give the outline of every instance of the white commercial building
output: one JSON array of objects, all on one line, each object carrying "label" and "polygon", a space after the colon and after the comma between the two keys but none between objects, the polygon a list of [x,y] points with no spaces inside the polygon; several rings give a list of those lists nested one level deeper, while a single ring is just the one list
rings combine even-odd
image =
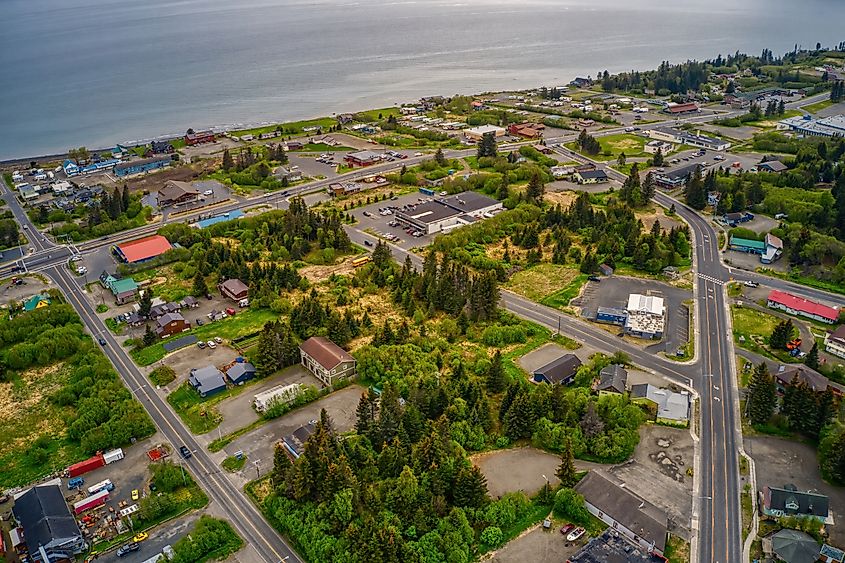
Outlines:
[{"label": "white commercial building", "polygon": [[624,327],[627,334],[638,337],[651,339],[656,338],[662,338],[665,324],[665,307],[663,298],[638,294],[630,294],[627,307],[627,317]]},{"label": "white commercial building", "polygon": [[723,151],[728,150],[731,146],[731,142],[717,138],[705,136],[698,133],[694,134],[682,130],[665,127],[660,127],[646,131],[648,136],[653,139],[679,144],[682,144],[705,149],[717,151]]},{"label": "white commercial building", "polygon": [[655,154],[660,150],[664,155],[672,151],[674,147],[671,143],[663,141],[657,140],[651,140],[644,145],[644,150],[646,153]]},{"label": "white commercial building", "polygon": [[465,130],[464,133],[467,138],[472,140],[479,141],[485,134],[492,133],[496,139],[505,136],[507,132],[504,128],[492,125],[484,125]]},{"label": "white commercial building", "polygon": [[396,212],[396,218],[399,222],[425,234],[431,234],[439,232],[447,232],[455,228],[469,224],[485,217],[490,217],[504,207],[501,202],[491,198],[475,192],[463,192],[447,198],[439,198],[412,206],[404,211]]},{"label": "white commercial building", "polygon": [[787,129],[795,131],[803,135],[812,136],[819,136],[831,138],[836,137],[845,137],[845,115],[836,115],[820,119],[815,119],[810,115],[806,115],[788,118],[778,122],[778,129]]}]

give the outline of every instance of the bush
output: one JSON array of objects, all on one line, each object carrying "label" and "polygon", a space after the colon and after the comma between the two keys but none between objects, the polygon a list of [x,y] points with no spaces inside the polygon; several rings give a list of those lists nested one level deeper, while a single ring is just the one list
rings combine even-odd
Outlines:
[{"label": "bush", "polygon": [[232,528],[228,522],[203,515],[199,519],[190,534],[176,542],[173,546],[175,554],[172,560],[173,563],[198,563],[214,559],[224,560],[229,554],[234,553],[242,547],[243,541]]},{"label": "bush", "polygon": [[590,515],[585,506],[584,499],[582,495],[570,488],[562,488],[555,494],[554,505],[554,513],[556,517],[567,519],[576,524],[586,524],[589,520]]},{"label": "bush", "polygon": [[149,376],[153,383],[158,386],[163,386],[170,383],[176,379],[176,373],[170,366],[162,365],[151,372]]},{"label": "bush", "polygon": [[493,526],[489,526],[483,530],[480,536],[480,541],[492,547],[498,547],[503,542],[503,534],[500,528]]},{"label": "bush", "polygon": [[519,325],[512,326],[492,325],[485,328],[481,338],[483,343],[489,346],[500,347],[515,343],[523,343],[527,341],[527,336],[525,328]]}]

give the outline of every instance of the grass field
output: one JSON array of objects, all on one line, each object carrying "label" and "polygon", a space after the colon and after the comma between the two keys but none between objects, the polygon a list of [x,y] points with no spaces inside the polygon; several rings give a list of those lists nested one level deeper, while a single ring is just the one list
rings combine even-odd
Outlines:
[{"label": "grass field", "polygon": [[231,135],[240,136],[250,134],[257,136],[262,133],[273,131],[280,127],[283,129],[285,135],[295,135],[303,133],[303,128],[315,127],[319,127],[326,130],[330,127],[336,125],[337,121],[333,118],[327,117],[317,119],[283,123],[276,125],[271,125],[250,129],[231,131]]},{"label": "grass field", "polygon": [[41,477],[48,472],[59,470],[84,457],[83,452],[65,438],[65,418],[71,413],[49,401],[50,394],[61,388],[67,382],[68,374],[62,363],[47,367],[30,369],[0,384],[0,423],[3,429],[3,446],[0,450],[0,488],[19,486]]},{"label": "grass field", "polygon": [[558,291],[542,299],[540,302],[545,305],[556,308],[561,309],[568,307],[571,300],[577,296],[580,292],[582,287],[586,282],[588,277],[587,274],[578,273],[574,279],[565,287]]},{"label": "grass field", "polygon": [[686,563],[690,561],[690,543],[679,537],[673,534],[669,534],[664,554],[669,563]]},{"label": "grass field", "polygon": [[804,106],[801,107],[808,112],[815,113],[833,105],[835,103],[829,99],[825,100]]},{"label": "grass field", "polygon": [[[593,157],[597,160],[617,160],[619,155],[624,152],[626,157],[641,156],[651,156],[644,152],[644,146],[647,141],[645,138],[631,134],[623,133],[596,138],[600,143],[602,151]],[[573,142],[565,145],[572,150],[578,150],[577,144]]]},{"label": "grass field", "polygon": [[[764,344],[778,323],[778,318],[757,310],[732,306],[733,329],[735,342],[741,347],[751,351],[765,355],[770,355]],[[740,342],[740,337],[744,337],[744,342]]]},{"label": "grass field", "polygon": [[350,147],[339,145],[341,146],[333,146],[323,143],[305,143],[301,149],[291,152],[320,152],[347,151],[351,151],[354,150]]},{"label": "grass field", "polygon": [[579,274],[578,270],[570,266],[546,263],[542,263],[530,268],[520,271],[513,275],[506,285],[507,288],[534,301],[541,301],[545,298],[569,286]]},{"label": "grass field", "polygon": [[200,340],[208,340],[217,336],[227,340],[232,340],[260,330],[266,322],[277,319],[278,315],[267,309],[254,309],[250,308],[239,312],[235,315],[219,321],[206,323],[202,326],[193,328],[189,331],[164,340],[145,348],[132,350],[130,354],[136,363],[141,366],[147,366],[163,358],[166,354],[163,344],[169,340],[190,334],[195,335]]}]

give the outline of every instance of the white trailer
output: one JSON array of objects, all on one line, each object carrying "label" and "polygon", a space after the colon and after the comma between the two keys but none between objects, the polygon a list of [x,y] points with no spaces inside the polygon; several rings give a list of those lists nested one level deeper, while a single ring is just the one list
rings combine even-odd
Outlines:
[{"label": "white trailer", "polygon": [[117,448],[106,452],[103,454],[104,460],[106,464],[110,464],[117,461],[121,460],[126,456],[121,448]]},{"label": "white trailer", "polygon": [[287,404],[293,402],[300,392],[302,385],[298,383],[293,384],[276,386],[263,392],[259,393],[254,396],[254,407],[258,412],[263,413],[274,404]]}]

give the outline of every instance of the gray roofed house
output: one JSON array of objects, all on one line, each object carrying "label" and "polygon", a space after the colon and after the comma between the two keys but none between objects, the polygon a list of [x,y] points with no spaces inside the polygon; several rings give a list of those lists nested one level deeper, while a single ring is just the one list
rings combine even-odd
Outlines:
[{"label": "gray roofed house", "polygon": [[812,518],[830,524],[834,523],[830,517],[829,500],[825,495],[808,491],[799,491],[795,485],[788,484],[783,487],[764,487],[762,494],[761,509],[764,514],[775,518],[790,516]]},{"label": "gray roofed house", "polygon": [[600,380],[596,389],[600,395],[611,393],[622,394],[626,392],[628,372],[622,365],[614,364],[605,367],[600,372]]},{"label": "gray roofed house", "polygon": [[573,382],[578,369],[581,365],[581,361],[575,355],[570,353],[561,356],[549,363],[535,370],[532,375],[535,382],[545,382],[551,384],[569,384]]},{"label": "gray roofed house", "polygon": [[574,488],[585,498],[585,505],[589,512],[619,532],[644,550],[662,555],[665,548],[668,528],[668,517],[665,512],[627,489],[623,488],[596,471],[590,471]]},{"label": "gray roofed house", "polygon": [[688,393],[677,393],[667,389],[657,387],[650,384],[638,384],[631,387],[631,400],[638,403],[649,402],[656,405],[656,422],[676,426],[688,426],[690,416],[690,397]]},{"label": "gray roofed house", "polygon": [[[65,500],[60,487],[56,485],[34,487],[16,499],[13,509],[15,517],[23,528],[25,541],[32,561],[38,561],[43,563],[54,562],[67,559],[73,561],[75,555],[87,550],[87,544]],[[40,548],[46,552],[47,562],[42,556]]]},{"label": "gray roofed house", "polygon": [[815,563],[818,559],[821,547],[813,538],[804,532],[796,530],[784,528],[773,534],[769,538],[772,546],[772,550],[780,559],[786,563]]},{"label": "gray roofed house", "polygon": [[291,434],[282,438],[282,443],[289,457],[295,460],[300,457],[304,450],[305,444],[310,436],[314,432],[316,425],[316,421],[312,421],[307,424],[299,427]]},{"label": "gray roofed house", "polygon": [[226,375],[233,384],[239,385],[253,378],[257,371],[254,365],[249,362],[237,362],[226,371]]},{"label": "gray roofed house", "polygon": [[225,390],[226,386],[223,374],[215,366],[208,366],[201,368],[192,368],[189,377],[189,382],[197,391],[201,397],[206,397],[215,393]]}]

